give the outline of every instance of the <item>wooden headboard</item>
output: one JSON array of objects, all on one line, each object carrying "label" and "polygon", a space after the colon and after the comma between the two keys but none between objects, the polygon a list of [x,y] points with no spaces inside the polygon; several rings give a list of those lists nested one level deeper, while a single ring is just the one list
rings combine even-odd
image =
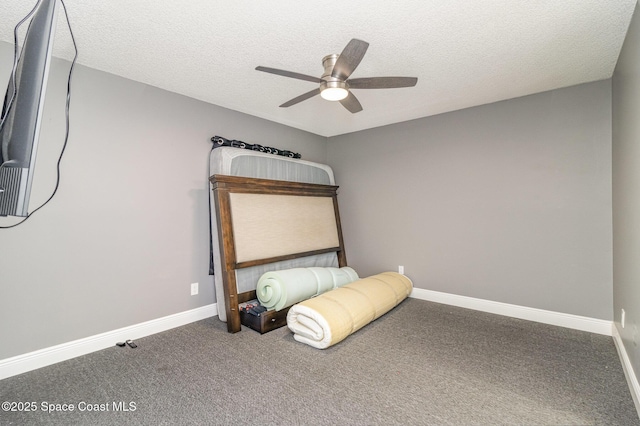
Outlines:
[{"label": "wooden headboard", "polygon": [[337,186],[221,175],[215,175],[210,178],[215,202],[222,268],[222,274],[228,331],[234,333],[241,330],[239,304],[256,298],[255,290],[238,293],[236,279],[237,269],[336,251],[340,268],[347,265],[337,200]]}]

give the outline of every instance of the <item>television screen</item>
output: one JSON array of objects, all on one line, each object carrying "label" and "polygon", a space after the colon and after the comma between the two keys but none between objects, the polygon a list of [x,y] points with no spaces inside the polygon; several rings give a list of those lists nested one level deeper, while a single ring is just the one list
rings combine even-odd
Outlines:
[{"label": "television screen", "polygon": [[14,216],[27,217],[28,207],[33,177],[39,132],[54,35],[54,23],[56,0],[40,0],[34,9],[17,64],[12,71],[4,100],[0,125],[0,216]]}]

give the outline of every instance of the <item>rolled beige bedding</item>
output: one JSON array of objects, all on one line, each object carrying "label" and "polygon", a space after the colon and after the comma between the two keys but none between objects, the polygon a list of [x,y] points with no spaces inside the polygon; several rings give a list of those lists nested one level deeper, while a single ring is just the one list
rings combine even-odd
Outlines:
[{"label": "rolled beige bedding", "polygon": [[298,341],[322,350],[343,340],[351,334],[388,312],[405,299],[412,292],[412,281],[407,277],[395,272],[387,272],[355,281],[344,286],[330,291],[292,306],[287,315],[287,325],[294,334],[294,339]]},{"label": "rolled beige bedding", "polygon": [[310,267],[306,268],[295,268],[268,272],[262,275],[256,286],[256,295],[261,304],[268,309],[280,310],[307,299],[344,285],[359,279],[358,274],[350,267],[337,268],[333,267]]}]

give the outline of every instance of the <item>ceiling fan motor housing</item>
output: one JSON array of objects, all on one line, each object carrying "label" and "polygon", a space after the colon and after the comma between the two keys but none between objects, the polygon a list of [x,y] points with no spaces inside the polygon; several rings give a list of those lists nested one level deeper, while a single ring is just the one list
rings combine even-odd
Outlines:
[{"label": "ceiling fan motor housing", "polygon": [[324,68],[324,72],[321,77],[321,79],[327,82],[346,82],[336,77],[333,77],[332,74],[335,64],[340,55],[338,54],[331,54],[326,56],[322,59],[322,63]]},{"label": "ceiling fan motor housing", "polygon": [[327,89],[341,89],[348,90],[349,86],[347,82],[331,75],[335,64],[340,54],[332,54],[326,56],[322,59],[322,63],[324,68],[324,72],[321,77],[322,82],[320,84],[320,91],[323,92]]}]

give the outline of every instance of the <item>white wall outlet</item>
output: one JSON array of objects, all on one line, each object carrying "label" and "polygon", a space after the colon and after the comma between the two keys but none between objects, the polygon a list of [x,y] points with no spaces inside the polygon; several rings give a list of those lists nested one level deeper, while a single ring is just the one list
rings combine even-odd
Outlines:
[{"label": "white wall outlet", "polygon": [[197,295],[198,293],[198,283],[192,283],[191,286],[191,295]]},{"label": "white wall outlet", "polygon": [[621,309],[621,325],[623,329],[625,326],[625,319],[626,315],[625,314],[625,310],[623,309]]},{"label": "white wall outlet", "polygon": [[398,267],[398,273],[403,274],[404,274],[404,266],[400,265]]}]

